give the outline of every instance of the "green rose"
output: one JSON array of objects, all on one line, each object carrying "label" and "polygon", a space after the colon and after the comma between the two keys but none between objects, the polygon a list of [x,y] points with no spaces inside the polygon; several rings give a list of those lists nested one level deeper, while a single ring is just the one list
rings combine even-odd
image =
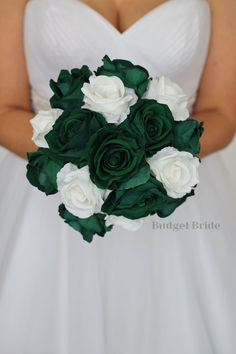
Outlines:
[{"label": "green rose", "polygon": [[130,188],[146,182],[150,175],[150,168],[145,159],[145,152],[143,146],[140,142],[140,137],[128,131],[119,128],[112,124],[109,124],[108,126],[99,130],[92,135],[86,147],[86,155],[88,163],[91,180],[100,188],[105,189],[119,189]]},{"label": "green rose", "polygon": [[26,176],[30,183],[41,191],[48,195],[57,193],[57,174],[62,167],[63,167],[63,163],[57,161],[55,157],[50,153],[49,149],[44,148],[40,148],[35,152],[27,153],[28,158],[27,171]]},{"label": "green rose", "polygon": [[95,75],[117,76],[121,79],[126,87],[134,89],[139,98],[143,95],[146,90],[149,80],[150,80],[148,71],[140,65],[134,65],[129,61],[121,59],[117,59],[111,60],[106,54],[102,60],[104,64],[95,71]]},{"label": "green rose", "polygon": [[79,231],[82,235],[84,240],[88,241],[86,242],[91,242],[93,239],[94,234],[98,234],[100,236],[104,236],[106,232],[111,230],[113,226],[114,225],[111,225],[107,227],[105,224],[105,219],[104,221],[105,215],[103,214],[98,213],[86,218],[81,218],[77,217],[72,214],[65,208],[64,204],[59,205],[59,214],[64,220],[64,222],[68,224],[77,231]]},{"label": "green rose", "polygon": [[53,128],[45,137],[51,151],[56,154],[58,158],[65,163],[70,162],[76,164],[80,168],[87,164],[84,158],[84,151],[87,143],[91,135],[101,128],[107,126],[108,124],[103,116],[99,113],[85,109],[81,109],[77,108],[72,111],[64,111],[54,124]]},{"label": "green rose", "polygon": [[49,84],[54,94],[50,99],[50,103],[52,108],[70,109],[71,110],[75,108],[80,108],[83,104],[82,100],[84,96],[81,90],[84,83],[89,81],[89,76],[93,74],[86,65],[82,65],[81,69],[75,68],[70,71],[66,70],[61,70],[56,82],[51,79]]},{"label": "green rose", "polygon": [[194,194],[193,191],[187,195],[181,198],[172,198],[168,196],[161,182],[155,178],[151,176],[149,180],[145,184],[126,190],[115,190],[110,193],[106,199],[103,205],[101,210],[106,213],[110,215],[122,216],[126,217],[130,219],[136,219],[148,216],[157,213],[161,217],[166,217],[170,215],[177,207],[185,201],[187,197]]},{"label": "green rose", "polygon": [[200,137],[201,137],[204,130],[203,126],[204,122],[199,122],[196,120],[192,119],[188,119],[184,121],[177,121],[175,122],[174,131],[173,146],[179,150],[182,151],[187,151],[195,155],[199,153],[200,153]]},{"label": "green rose", "polygon": [[134,105],[130,107],[130,113],[126,119],[119,126],[128,130],[133,130],[138,134],[143,137],[143,142],[145,146],[146,156],[150,157],[163,148],[172,144],[173,136],[174,119],[170,110],[166,104],[159,103],[155,100],[151,99],[142,99]]}]

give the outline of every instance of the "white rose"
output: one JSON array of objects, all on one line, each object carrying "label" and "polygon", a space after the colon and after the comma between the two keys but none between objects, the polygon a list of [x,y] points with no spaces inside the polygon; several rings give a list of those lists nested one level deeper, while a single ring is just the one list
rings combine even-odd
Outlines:
[{"label": "white rose", "polygon": [[57,174],[57,180],[58,190],[61,195],[61,199],[65,206],[68,211],[72,214],[81,218],[87,218],[95,213],[100,212],[102,204],[103,204],[102,191],[91,181],[89,173],[88,166],[83,166],[85,167],[79,169],[78,167],[68,162]]},{"label": "white rose", "polygon": [[199,159],[195,157],[190,153],[185,151],[180,151],[172,147],[166,147],[161,150],[151,157],[147,159],[148,164],[149,163],[151,171],[154,175],[156,179],[162,182],[169,196],[175,198],[180,198],[191,191],[193,187],[199,182],[198,171],[197,169],[199,165]]},{"label": "white rose", "polygon": [[121,122],[126,118],[129,113],[129,107],[135,103],[136,103],[138,98],[133,89],[125,87],[121,79],[116,76],[112,76],[98,75],[100,76],[91,75],[89,78],[89,83],[84,83],[82,89],[81,89],[84,94],[84,99],[82,100],[86,103],[81,108],[87,108],[94,111],[101,113],[106,119],[110,123],[115,123],[119,124]]},{"label": "white rose", "polygon": [[143,220],[142,218],[134,220],[129,219],[123,216],[107,215],[105,217],[105,222],[106,226],[113,225],[115,225],[120,226],[129,231],[136,231],[139,229],[140,229],[143,224]]},{"label": "white rose", "polygon": [[168,78],[163,76],[160,76],[149,81],[148,87],[146,92],[144,93],[143,98],[154,99],[160,103],[167,104],[172,113],[173,116],[176,121],[186,120],[189,116],[189,111],[187,107],[188,105],[188,96],[184,94],[182,88],[176,83],[172,81]]},{"label": "white rose", "polygon": [[33,128],[33,135],[32,139],[37,146],[39,147],[48,148],[48,145],[45,139],[45,135],[51,130],[53,125],[60,115],[62,114],[63,110],[59,109],[50,109],[48,110],[39,110],[38,114],[33,118],[30,121],[31,124]]}]

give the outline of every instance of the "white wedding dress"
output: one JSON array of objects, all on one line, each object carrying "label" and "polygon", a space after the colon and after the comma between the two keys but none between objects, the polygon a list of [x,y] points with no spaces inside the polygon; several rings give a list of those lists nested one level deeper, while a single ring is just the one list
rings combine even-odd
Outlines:
[{"label": "white wedding dress", "polygon": [[[84,241],[81,235],[63,222],[56,211],[60,201],[58,195],[48,197],[30,185],[26,178],[26,161],[9,152],[1,165],[0,180],[0,354],[236,354],[236,274],[235,205],[235,191],[219,153],[215,153],[203,159],[200,168],[200,182],[196,189],[196,196],[191,197],[168,218],[161,219],[154,215],[146,218],[142,228],[136,232],[129,232],[117,226],[103,237],[96,235],[91,243]],[[147,68],[151,76],[166,75],[179,84],[190,97],[189,104],[191,111],[195,100],[208,50],[210,36],[211,14],[208,2],[204,0],[169,0],[155,8],[135,23],[122,34],[102,16],[87,5],[77,0],[30,0],[26,5],[24,23],[24,41],[27,66],[32,91],[32,108],[36,111],[49,108],[48,99],[53,95],[49,85],[49,78],[56,79],[61,69],[71,69],[86,64],[94,70],[102,64],[101,59],[107,53],[111,59],[124,58]],[[182,230],[174,229],[181,224]]]}]

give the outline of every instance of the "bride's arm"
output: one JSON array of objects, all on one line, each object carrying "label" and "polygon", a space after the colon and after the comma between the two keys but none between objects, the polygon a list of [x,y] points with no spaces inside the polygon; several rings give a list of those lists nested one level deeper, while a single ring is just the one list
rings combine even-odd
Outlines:
[{"label": "bride's arm", "polygon": [[200,158],[223,148],[228,145],[234,136],[236,128],[236,32],[236,0],[208,0],[211,8],[212,18],[211,39],[207,58],[200,84],[198,97],[194,107],[193,118],[204,122],[205,131],[201,139],[201,151]]},{"label": "bride's arm", "polygon": [[26,151],[37,151],[37,147],[32,141],[32,128],[29,121],[34,115],[30,106],[30,92],[23,47],[23,24],[24,8],[27,0],[1,0],[0,3],[0,89],[0,144],[22,157],[26,157]]}]

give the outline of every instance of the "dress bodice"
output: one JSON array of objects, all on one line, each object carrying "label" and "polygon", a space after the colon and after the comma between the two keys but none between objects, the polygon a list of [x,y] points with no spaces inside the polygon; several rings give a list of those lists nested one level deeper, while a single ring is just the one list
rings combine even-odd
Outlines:
[{"label": "dress bodice", "polygon": [[86,64],[93,70],[102,64],[101,58],[106,54],[112,59],[119,58],[126,59],[143,66],[149,71],[150,76],[164,75],[169,77],[180,85],[190,97],[190,108],[193,103],[196,95],[207,54],[210,37],[210,26],[211,22],[210,9],[207,0],[168,0],[146,14],[132,25],[125,31],[121,33],[100,14],[84,3],[78,0],[30,0],[26,5],[24,23],[24,39],[25,53],[29,79],[32,90],[32,105],[35,110],[48,108],[48,99],[53,95],[48,83],[50,79],[56,79],[61,69],[71,69]]}]

